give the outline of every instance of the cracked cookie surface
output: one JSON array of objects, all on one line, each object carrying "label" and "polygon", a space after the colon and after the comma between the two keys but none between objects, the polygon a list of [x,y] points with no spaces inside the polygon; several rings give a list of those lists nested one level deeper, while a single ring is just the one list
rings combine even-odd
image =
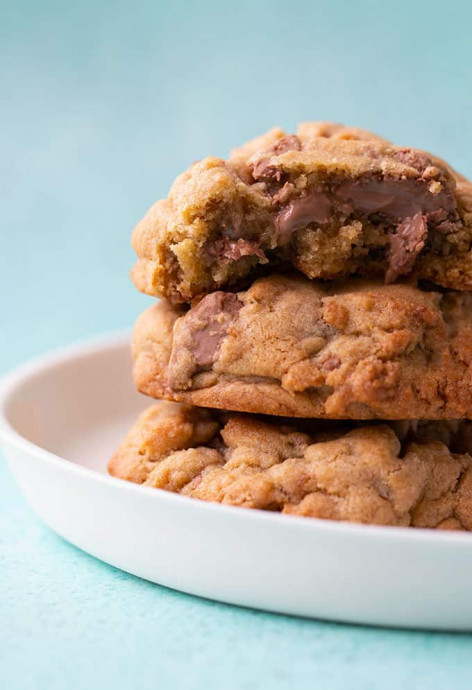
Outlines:
[{"label": "cracked cookie surface", "polygon": [[299,420],[286,423],[245,415],[218,412],[182,405],[162,403],[151,407],[143,413],[109,463],[109,474],[129,481],[207,501],[303,516],[370,524],[465,530],[472,530],[472,468],[470,422],[410,422],[368,425]]},{"label": "cracked cookie surface", "polygon": [[404,284],[386,285],[376,282],[351,279],[340,284],[311,281],[302,276],[273,275],[256,281],[248,290],[237,293],[214,292],[189,309],[163,301],[149,308],[137,321],[133,341],[134,375],[138,390],[150,396],[210,407],[264,414],[306,417],[365,419],[432,419],[472,417],[472,294],[456,292],[427,292]]},{"label": "cracked cookie surface", "polygon": [[167,297],[176,302],[189,302],[195,297],[251,280],[262,267],[293,266],[310,278],[333,279],[355,274],[365,277],[379,277],[393,283],[399,276],[411,275],[459,290],[472,290],[472,184],[439,159],[419,150],[394,146],[377,136],[361,130],[328,123],[307,123],[300,126],[296,135],[288,135],[278,128],[234,151],[228,161],[210,156],[195,164],[176,179],[167,198],[156,203],[133,232],[133,245],[139,258],[131,274],[137,287],[150,295]]}]

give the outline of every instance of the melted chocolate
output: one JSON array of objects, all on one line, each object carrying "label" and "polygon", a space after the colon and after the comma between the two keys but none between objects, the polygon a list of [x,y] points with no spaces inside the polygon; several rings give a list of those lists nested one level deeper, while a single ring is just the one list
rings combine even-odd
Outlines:
[{"label": "melted chocolate", "polygon": [[323,224],[327,222],[333,209],[338,209],[345,213],[361,212],[367,215],[380,214],[395,221],[399,221],[421,214],[433,222],[441,223],[440,227],[442,232],[446,232],[454,227],[451,223],[446,223],[446,219],[455,206],[455,201],[451,194],[442,191],[435,195],[429,191],[425,180],[382,180],[368,179],[361,182],[353,182],[345,183],[333,188],[330,194],[314,191],[305,196],[292,200],[279,214],[276,220],[276,225],[280,244],[284,245],[289,242],[293,233],[312,223]]},{"label": "melted chocolate", "polygon": [[282,246],[289,243],[294,232],[305,227],[311,223],[325,224],[328,221],[330,209],[330,202],[328,198],[324,193],[312,192],[309,195],[293,200],[289,204],[278,216],[276,220],[276,228],[279,240],[279,245]]},{"label": "melted chocolate", "polygon": [[[296,198],[298,191],[275,157],[263,158],[252,166],[253,180],[261,182],[274,209],[274,223],[277,236],[277,245],[281,247],[288,245],[294,233],[312,224],[325,225],[332,218],[337,222],[349,222],[349,216],[370,217],[373,223],[385,223],[390,242],[389,264],[386,279],[391,281],[412,271],[416,258],[425,246],[429,228],[446,235],[456,230],[458,219],[456,199],[447,178],[435,165],[433,160],[424,153],[408,149],[396,151],[394,158],[418,171],[423,177],[397,179],[388,177],[365,175],[356,180],[332,182],[327,184],[325,189],[316,189]],[[225,237],[231,237],[232,242],[215,242],[208,252],[224,263],[236,261],[243,256],[257,255],[264,264],[267,259],[258,241],[240,238],[239,227],[230,223],[231,230],[224,230]],[[297,136],[286,136],[276,142],[269,151],[279,155],[291,150],[301,150],[302,144]],[[433,176],[439,189],[437,193],[429,191]]]},{"label": "melted chocolate", "polygon": [[353,209],[368,214],[381,213],[398,220],[420,213],[425,214],[442,210],[449,212],[454,208],[454,200],[448,192],[442,191],[437,194],[432,194],[427,187],[428,183],[424,180],[385,180],[367,179],[361,182],[344,183],[334,191],[335,195],[340,197],[342,201],[347,200],[353,203]]}]

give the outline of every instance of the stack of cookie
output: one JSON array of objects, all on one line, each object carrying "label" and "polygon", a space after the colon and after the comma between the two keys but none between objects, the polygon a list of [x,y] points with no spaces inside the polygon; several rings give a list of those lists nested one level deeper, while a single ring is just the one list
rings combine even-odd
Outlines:
[{"label": "stack of cookie", "polygon": [[155,204],[134,231],[133,244],[139,258],[132,275],[138,289],[162,299],[138,318],[133,341],[134,375],[138,390],[152,397],[174,402],[152,405],[139,419],[109,463],[111,475],[208,501],[314,517],[376,524],[472,530],[472,387],[472,185],[438,158],[414,149],[397,147],[366,131],[330,124],[310,123],[301,125],[296,136],[276,129],[234,151],[228,161],[209,157],[193,166],[174,181],[168,198]]}]

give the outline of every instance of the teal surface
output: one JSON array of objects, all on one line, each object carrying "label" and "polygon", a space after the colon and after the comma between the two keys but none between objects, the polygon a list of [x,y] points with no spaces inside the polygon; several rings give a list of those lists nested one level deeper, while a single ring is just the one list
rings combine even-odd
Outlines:
[{"label": "teal surface", "polygon": [[[299,120],[332,119],[376,130],[396,142],[429,149],[451,161],[460,171],[472,176],[472,6],[469,1],[325,2],[240,1],[236,2],[29,2],[0,3],[1,132],[0,181],[0,311],[1,315],[0,372],[4,372],[29,357],[87,336],[129,327],[150,300],[134,291],[127,274],[134,258],[128,244],[131,228],[153,201],[166,193],[173,177],[194,160],[208,154],[225,155],[229,149],[277,123],[291,131]],[[472,636],[372,629],[288,618],[211,603],[154,586],[113,569],[76,550],[47,530],[25,505],[3,460],[0,467],[0,687],[9,690],[78,690],[147,688],[196,690],[278,688],[460,690],[472,685]]]}]

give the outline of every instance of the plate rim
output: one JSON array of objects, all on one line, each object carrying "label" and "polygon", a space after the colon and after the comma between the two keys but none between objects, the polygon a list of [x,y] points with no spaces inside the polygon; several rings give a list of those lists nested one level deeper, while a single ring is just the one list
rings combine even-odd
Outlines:
[{"label": "plate rim", "polygon": [[79,358],[87,358],[111,348],[129,347],[130,330],[122,330],[115,333],[97,336],[55,349],[31,359],[12,370],[0,378],[0,442],[4,449],[10,447],[33,456],[38,461],[44,462],[61,471],[71,472],[114,489],[147,495],[148,499],[158,500],[202,511],[236,517],[240,520],[250,520],[268,524],[279,523],[290,529],[332,533],[342,535],[350,534],[354,536],[395,541],[436,543],[463,548],[472,548],[472,536],[465,532],[444,531],[426,528],[418,529],[394,526],[374,525],[336,521],[282,514],[258,509],[241,509],[241,507],[208,502],[159,489],[143,486],[98,472],[52,452],[30,441],[14,428],[8,418],[8,405],[18,390],[32,378]]}]

